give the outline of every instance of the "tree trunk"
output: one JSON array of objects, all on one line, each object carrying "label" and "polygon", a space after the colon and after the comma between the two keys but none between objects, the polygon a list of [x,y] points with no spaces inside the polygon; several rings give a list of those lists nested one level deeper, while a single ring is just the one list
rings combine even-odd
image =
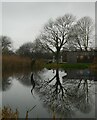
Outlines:
[{"label": "tree trunk", "polygon": [[56,61],[58,65],[59,63],[59,56],[60,54],[59,53],[61,52],[57,51],[56,56]]},{"label": "tree trunk", "polygon": [[87,48],[88,47],[85,47],[85,51],[88,51]]}]

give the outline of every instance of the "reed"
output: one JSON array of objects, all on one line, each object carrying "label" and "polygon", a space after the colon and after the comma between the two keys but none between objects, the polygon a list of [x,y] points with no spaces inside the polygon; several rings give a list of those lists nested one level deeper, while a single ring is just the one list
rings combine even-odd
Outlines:
[{"label": "reed", "polygon": [[45,67],[45,63],[44,59],[36,59],[34,65],[33,63],[32,68],[35,72],[35,70],[40,70],[44,68]]},{"label": "reed", "polygon": [[[0,116],[2,120],[19,120],[19,115],[20,111],[19,113],[18,109],[14,110],[12,110],[10,106],[5,106],[2,108],[1,115],[2,116]],[[25,118],[25,120],[29,120],[29,115],[32,110],[33,113],[33,109],[37,106],[36,105],[34,106],[30,109],[25,112],[24,120]],[[56,120],[57,119],[56,116],[55,112],[53,111],[51,120]],[[40,119],[38,117],[37,116],[36,120]],[[61,120],[61,118],[58,119]]]},{"label": "reed", "polygon": [[91,66],[89,67],[92,69],[96,70],[97,72],[97,58],[95,58]]},{"label": "reed", "polygon": [[9,56],[11,55],[3,55],[2,58],[2,71],[12,71],[17,70],[21,69],[19,70],[24,69],[31,68],[31,59],[26,57],[22,57],[14,55]]},{"label": "reed", "polygon": [[19,114],[18,110],[17,109],[14,111],[9,107],[7,107],[4,106],[3,110],[2,108],[2,119],[5,120],[9,119],[18,120]]}]

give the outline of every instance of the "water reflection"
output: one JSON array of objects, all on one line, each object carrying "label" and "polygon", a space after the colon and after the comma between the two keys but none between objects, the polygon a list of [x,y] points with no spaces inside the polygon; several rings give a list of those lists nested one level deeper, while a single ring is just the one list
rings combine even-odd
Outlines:
[{"label": "water reflection", "polygon": [[[56,111],[56,113],[61,115],[61,117],[70,117],[74,116],[76,110],[77,110],[83,113],[89,113],[91,110],[93,105],[92,98],[92,94],[94,94],[90,91],[91,87],[94,83],[95,82],[85,79],[82,78],[78,79],[67,79],[68,77],[65,73],[65,76],[60,76],[59,73],[59,69],[56,69],[56,73],[51,79],[47,80],[43,80],[42,82],[39,86],[37,90],[39,93],[41,98],[46,106],[47,106],[54,111]],[[54,71],[53,72],[54,74]]]},{"label": "water reflection", "polygon": [[27,87],[30,87],[31,86],[31,82],[30,73],[24,73],[26,74],[21,74],[17,76],[17,80],[22,84]]},{"label": "water reflection", "polygon": [[95,80],[96,82],[97,78],[97,73],[88,69],[83,69],[85,70],[81,69],[83,70],[66,70],[67,74],[67,78],[70,79],[80,79],[80,78],[84,79]]},{"label": "water reflection", "polygon": [[[34,72],[30,72],[23,74],[17,74],[10,76],[4,76],[2,82],[2,90],[5,91],[10,90],[14,82],[14,78],[15,79],[19,82],[17,84],[19,85],[19,83],[22,85],[23,89],[21,87],[21,91],[25,91],[21,94],[27,95],[27,99],[31,99],[31,95],[30,97],[26,90],[33,96],[36,97],[36,101],[34,102],[37,102],[37,96],[40,98],[39,101],[43,101],[42,102],[42,108],[39,109],[47,108],[49,110],[48,113],[51,112],[56,114],[56,117],[72,118],[73,117],[84,117],[86,113],[87,115],[85,116],[90,117],[90,116],[94,117],[94,115],[95,107],[94,109],[95,103],[95,99],[92,97],[95,96],[94,85],[94,80],[95,76],[88,70],[66,70],[66,71],[58,69],[54,70],[50,70],[44,69],[42,71]],[[18,89],[18,85],[17,87],[17,91],[19,91]],[[41,103],[37,103],[38,105],[41,104]],[[39,111],[40,113],[43,111]],[[30,103],[26,103],[29,104],[30,106]],[[27,89],[24,88],[26,87]],[[6,96],[5,97],[7,100]]]},{"label": "water reflection", "polygon": [[12,77],[2,77],[2,91],[6,91],[10,89],[12,85]]},{"label": "water reflection", "polygon": [[35,87],[35,82],[33,76],[33,72],[31,75],[31,83],[32,85],[31,92],[33,96],[33,91]]}]

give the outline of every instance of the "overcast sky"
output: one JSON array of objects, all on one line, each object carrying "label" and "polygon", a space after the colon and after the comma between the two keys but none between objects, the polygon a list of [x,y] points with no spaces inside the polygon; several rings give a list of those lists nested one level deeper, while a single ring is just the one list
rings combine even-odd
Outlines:
[{"label": "overcast sky", "polygon": [[67,13],[70,13],[77,17],[77,19],[78,19],[84,16],[89,16],[95,19],[95,3],[91,2],[83,2],[75,3],[77,2],[70,3],[72,2],[67,3],[63,2],[58,3],[56,2],[51,3],[49,2],[36,2],[38,3],[32,2],[3,2],[2,7],[2,22],[3,30],[2,28],[3,35],[7,35],[7,36],[11,37],[11,38],[13,42],[14,48],[17,48],[25,42],[32,41],[32,43],[39,34],[43,26],[50,18],[54,19],[60,16],[62,16]]}]

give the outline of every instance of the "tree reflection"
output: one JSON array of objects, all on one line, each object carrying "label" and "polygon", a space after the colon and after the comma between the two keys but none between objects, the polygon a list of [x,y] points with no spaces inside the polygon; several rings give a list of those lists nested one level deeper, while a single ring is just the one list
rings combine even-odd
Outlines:
[{"label": "tree reflection", "polygon": [[47,106],[51,109],[55,111],[57,112],[55,113],[59,113],[65,116],[62,117],[72,117],[72,114],[74,117],[75,112],[74,114],[75,109],[80,111],[84,113],[89,113],[91,111],[92,107],[92,99],[90,93],[91,82],[89,80],[83,79],[66,79],[66,77],[59,76],[59,69],[56,69],[56,74],[49,80],[43,80],[39,86],[38,85],[37,90],[39,93],[41,98],[46,106]]},{"label": "tree reflection", "polygon": [[3,77],[2,75],[2,91],[6,91],[10,89],[12,85],[12,78],[10,77],[5,77],[7,76]]},{"label": "tree reflection", "polygon": [[31,85],[31,77],[30,79],[31,74],[30,73],[27,73],[23,74],[17,75],[17,78],[16,79],[23,85],[27,87],[30,87]]},{"label": "tree reflection", "polygon": [[[16,78],[23,85],[27,87],[31,87],[32,86],[33,89],[34,89],[33,87],[35,87],[35,85],[38,85],[41,82],[41,80],[42,79],[40,75],[40,71],[37,71],[37,72],[36,71],[32,71],[28,73],[25,73],[25,74],[20,74],[20,75],[17,75],[17,78]],[[41,73],[43,73],[43,71],[41,71]],[[33,77],[33,79],[30,78]],[[34,75],[32,76],[32,75]],[[34,80],[36,80],[34,81]],[[34,85],[34,86],[33,86]]]},{"label": "tree reflection", "polygon": [[[89,84],[90,84],[88,80],[84,80],[83,79],[79,80],[76,80],[76,84],[74,81],[74,83],[72,82],[72,85],[70,82],[67,89],[67,96],[70,101],[71,101],[74,106],[82,112],[85,113],[89,113],[91,110],[91,104],[92,100],[90,99],[92,99],[90,94],[89,91]],[[71,80],[73,81],[75,80]]]},{"label": "tree reflection", "polygon": [[[65,73],[64,72],[65,76],[60,75],[60,70],[58,69],[51,71],[53,76],[51,78],[47,79],[43,76],[46,75],[50,76],[45,72],[49,73],[48,70],[44,70],[36,72],[33,71],[33,77],[34,81],[32,80],[31,79],[31,71],[30,73],[20,74],[15,75],[14,78],[18,80],[19,82],[25,86],[30,87],[31,87],[30,91],[32,94],[33,96],[33,90],[35,89],[36,93],[37,91],[40,97],[43,101],[44,105],[45,106],[49,108],[49,110],[54,111],[58,117],[70,117],[70,118],[75,115],[76,110],[81,112],[84,113],[88,113],[91,111],[92,107],[92,97],[91,88],[94,83],[92,80],[87,80],[85,76],[85,78],[81,77],[78,79],[72,78],[72,79],[67,77]],[[4,76],[2,82],[2,87],[3,91],[4,91],[8,90],[11,86],[12,85],[12,81],[13,77]],[[68,73],[67,74],[68,76]]]}]

